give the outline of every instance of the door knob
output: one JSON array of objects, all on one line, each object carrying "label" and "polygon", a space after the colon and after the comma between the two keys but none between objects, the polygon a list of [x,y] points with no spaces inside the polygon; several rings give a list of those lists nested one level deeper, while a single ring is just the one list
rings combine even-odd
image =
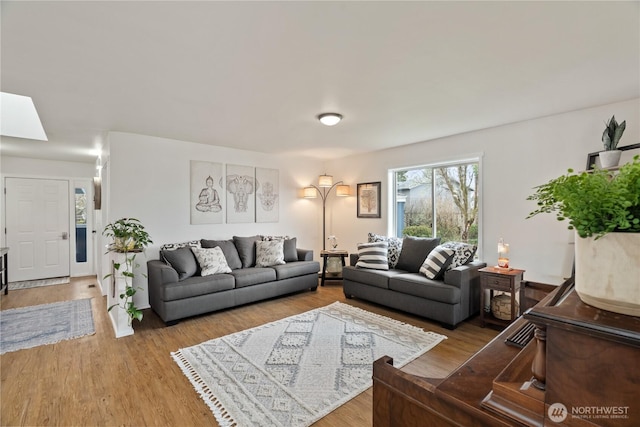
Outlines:
[{"label": "door knob", "polygon": [[69,233],[67,232],[62,232],[62,240],[67,240],[68,238]]}]

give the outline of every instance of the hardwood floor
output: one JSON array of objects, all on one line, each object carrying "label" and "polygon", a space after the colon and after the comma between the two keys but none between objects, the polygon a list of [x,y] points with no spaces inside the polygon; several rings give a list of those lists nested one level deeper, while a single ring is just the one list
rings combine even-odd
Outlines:
[{"label": "hardwood floor", "polygon": [[[1,297],[1,310],[73,299],[91,298],[96,331],[95,335],[0,355],[1,402],[0,421],[1,426],[36,426],[45,425],[84,426],[142,425],[165,426],[216,426],[215,418],[170,356],[170,352],[214,338],[340,301],[448,336],[446,340],[404,368],[408,372],[428,377],[444,377],[498,334],[496,330],[480,327],[477,318],[465,322],[452,332],[426,320],[355,299],[345,300],[340,283],[319,287],[316,292],[306,292],[184,320],[177,325],[167,328],[151,310],[145,310],[143,323],[134,323],[135,335],[116,339],[106,311],[106,298],[101,296],[94,277],[73,279],[70,284],[11,291]],[[317,422],[314,426],[372,426],[372,388],[365,392]]]}]

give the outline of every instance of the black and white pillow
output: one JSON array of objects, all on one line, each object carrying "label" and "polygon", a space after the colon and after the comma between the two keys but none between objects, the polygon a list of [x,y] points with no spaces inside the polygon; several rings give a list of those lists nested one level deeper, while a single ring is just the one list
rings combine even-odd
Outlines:
[{"label": "black and white pillow", "polygon": [[371,243],[364,243],[358,244],[358,253],[359,257],[355,267],[382,270],[389,270],[389,264],[387,256],[388,250],[388,242],[373,242]]},{"label": "black and white pillow", "polygon": [[195,247],[191,248],[201,268],[201,276],[206,276],[221,273],[229,273],[232,271],[229,267],[223,252],[219,246],[212,248],[197,248]]},{"label": "black and white pillow", "polygon": [[192,241],[185,242],[179,243],[173,243],[165,244],[161,246],[160,250],[173,250],[186,247],[193,247],[200,248],[201,246],[200,240],[194,240]]},{"label": "black and white pillow", "polygon": [[421,267],[419,271],[428,278],[434,280],[438,279],[445,271],[452,259],[455,253],[455,250],[439,245],[430,252]]},{"label": "black and white pillow", "polygon": [[448,270],[464,265],[472,261],[478,246],[466,243],[460,242],[447,242],[442,244],[442,246],[452,249],[455,251],[453,258],[447,269]]},{"label": "black and white pillow", "polygon": [[269,266],[285,264],[284,255],[284,240],[277,239],[279,240],[257,241],[256,244],[256,267],[267,267]]},{"label": "black and white pillow", "polygon": [[368,233],[368,242],[372,243],[375,242],[388,242],[388,255],[387,253],[389,268],[392,269],[396,267],[401,252],[403,239],[395,237],[389,237],[372,233]]}]

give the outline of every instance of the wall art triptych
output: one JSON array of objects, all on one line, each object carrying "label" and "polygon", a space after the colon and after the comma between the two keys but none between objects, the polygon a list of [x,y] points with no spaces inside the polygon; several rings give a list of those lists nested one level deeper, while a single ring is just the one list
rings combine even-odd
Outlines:
[{"label": "wall art triptych", "polygon": [[223,223],[226,212],[226,223],[279,222],[279,171],[276,169],[260,168],[249,166],[226,164],[226,170],[222,163],[198,161],[190,161],[190,210],[191,224],[218,224]]}]

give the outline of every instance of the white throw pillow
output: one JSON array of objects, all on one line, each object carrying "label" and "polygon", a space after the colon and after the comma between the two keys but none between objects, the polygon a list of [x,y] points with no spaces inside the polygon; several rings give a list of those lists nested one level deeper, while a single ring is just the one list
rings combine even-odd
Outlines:
[{"label": "white throw pillow", "polygon": [[388,242],[382,241],[383,242],[364,243],[358,244],[358,262],[356,263],[356,267],[382,270],[389,270],[388,257],[387,259],[388,249]]},{"label": "white throw pillow", "polygon": [[256,267],[265,267],[285,264],[284,255],[284,240],[278,239],[279,240],[260,241],[256,241]]},{"label": "white throw pillow", "polygon": [[227,263],[226,259],[222,250],[219,246],[212,248],[198,248],[192,247],[191,249],[196,257],[201,269],[201,276],[206,276],[221,273],[230,273],[231,270]]},{"label": "white throw pillow", "polygon": [[368,243],[386,241],[388,244],[388,254],[387,254],[389,266],[390,269],[394,269],[396,266],[401,252],[403,240],[402,238],[394,237],[389,237],[372,233],[368,233]]},{"label": "white throw pillow", "polygon": [[424,274],[428,278],[433,280],[439,278],[440,275],[443,274],[446,268],[451,261],[455,253],[455,250],[440,245],[433,249],[426,258],[420,269],[420,273]]}]

